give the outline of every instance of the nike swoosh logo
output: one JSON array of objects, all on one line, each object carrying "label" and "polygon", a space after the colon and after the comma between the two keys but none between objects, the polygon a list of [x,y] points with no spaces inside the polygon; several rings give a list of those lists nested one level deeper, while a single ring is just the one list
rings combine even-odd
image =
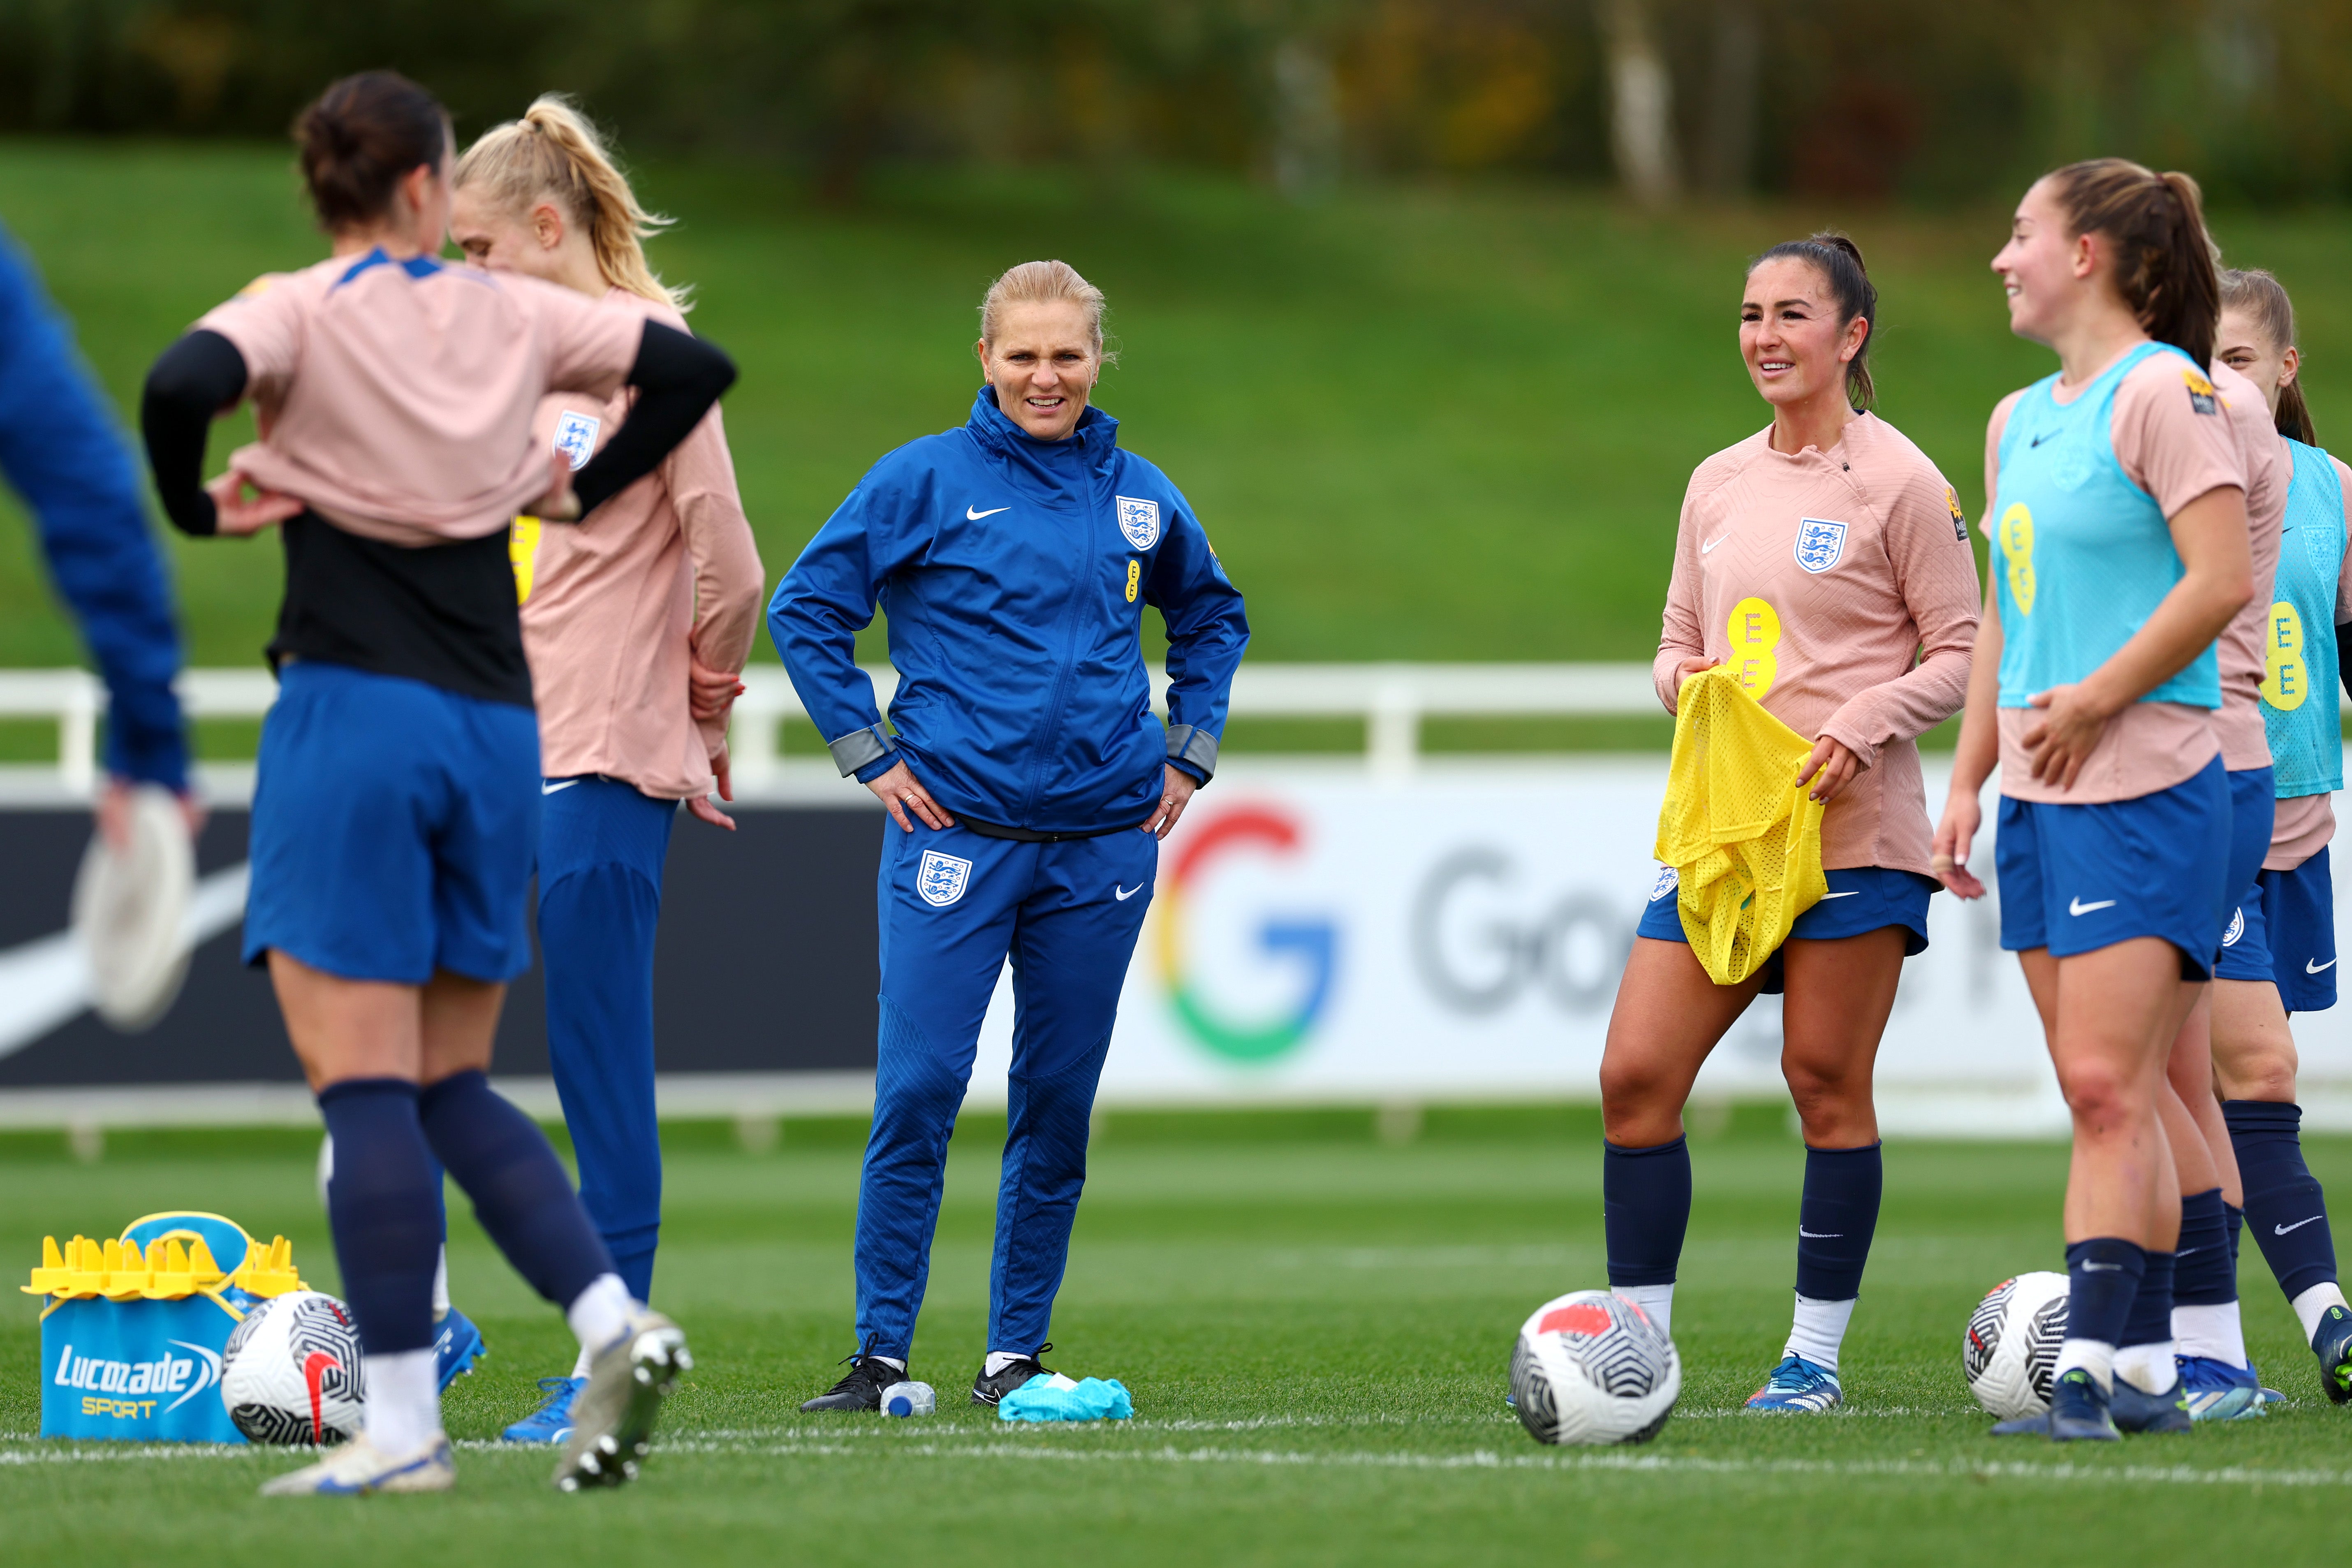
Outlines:
[{"label": "nike swoosh logo", "polygon": [[2049,438],[2052,433],[2045,432],[2033,437],[2030,443],[2030,447],[2037,447]]},{"label": "nike swoosh logo", "polygon": [[2316,1223],[2326,1216],[2323,1215],[2310,1217],[2291,1226],[2273,1225],[2273,1236],[2283,1236],[2310,1224]]},{"label": "nike swoosh logo", "polygon": [[1706,554],[1727,540],[1730,536],[1727,533],[1711,542],[1704,542],[1701,547],[1702,555]]},{"label": "nike swoosh logo", "polygon": [[2202,1247],[2177,1247],[2175,1255],[2176,1258],[2188,1256],[2197,1251],[2206,1249]]},{"label": "nike swoosh logo", "polygon": [[2337,960],[2332,958],[2326,963],[2322,964],[2306,960],[2305,971],[2306,974],[2316,974],[2335,966]]},{"label": "nike swoosh logo", "polygon": [[1822,902],[1830,900],[1859,895],[1859,889],[1851,889],[1843,891],[1826,893],[1822,896]]},{"label": "nike swoosh logo", "polygon": [[2119,1271],[2122,1265],[2116,1263],[2105,1263],[2094,1261],[2085,1261],[2079,1266],[2086,1271]]},{"label": "nike swoosh logo", "polygon": [[1804,1230],[1801,1225],[1799,1233],[1801,1237],[1818,1239],[1842,1238],[1845,1233],[1813,1233]]},{"label": "nike swoosh logo", "polygon": [[2117,900],[2108,900],[2084,903],[2077,897],[2070,900],[2069,910],[2070,914],[2077,917],[2116,906]]},{"label": "nike swoosh logo", "polygon": [[581,782],[576,778],[542,784],[542,795],[551,795],[570,788]]},{"label": "nike swoosh logo", "polygon": [[1135,894],[1142,890],[1147,884],[1138,884],[1134,889],[1118,889],[1115,884],[1115,896],[1118,901],[1125,901]]},{"label": "nike swoosh logo", "polygon": [[[34,1044],[81,1015],[91,1005],[89,972],[82,950],[70,931],[65,929],[0,951],[0,1058],[6,1058]],[[200,878],[191,901],[184,934],[194,949],[236,926],[244,914],[249,868],[243,862]]]},{"label": "nike swoosh logo", "polygon": [[1010,510],[1009,506],[997,508],[983,511],[974,510],[968,505],[966,516],[969,521],[979,521]]}]

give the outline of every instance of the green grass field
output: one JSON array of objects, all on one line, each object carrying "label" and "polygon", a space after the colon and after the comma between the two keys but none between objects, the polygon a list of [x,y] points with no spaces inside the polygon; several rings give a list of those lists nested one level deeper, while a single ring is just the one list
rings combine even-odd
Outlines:
[{"label": "green grass field", "polygon": [[[653,253],[667,275],[698,286],[698,328],[735,353],[744,371],[726,418],[772,580],[875,458],[910,437],[960,422],[978,375],[968,355],[977,300],[997,269],[1040,253],[1066,258],[1108,289],[1123,362],[1107,374],[1098,400],[1125,421],[1124,439],[1184,486],[1251,603],[1256,658],[1564,659],[1644,658],[1653,647],[1680,494],[1695,463],[1764,422],[1735,350],[1742,259],[1769,243],[1835,221],[1859,236],[1884,290],[1877,363],[1882,411],[1934,455],[1972,510],[1980,500],[1983,421],[2000,395],[2048,371],[2047,354],[2011,338],[1987,261],[2005,227],[2005,213],[1772,208],[1638,218],[1597,194],[1523,186],[1361,190],[1302,211],[1244,184],[1147,174],[1110,190],[1072,175],[971,171],[886,176],[863,211],[824,212],[765,169],[703,164],[644,170],[646,196],[684,221]],[[0,142],[0,216],[38,258],[107,384],[128,407],[147,363],[187,322],[262,270],[302,265],[323,253],[300,208],[285,149]],[[2338,265],[2352,223],[2337,213],[2266,218],[2223,213],[2215,225],[2235,260],[2273,265],[2299,294],[2316,416],[2352,407],[2352,285]],[[266,637],[281,580],[276,543],[173,541],[194,662],[248,665]],[[77,648],[48,599],[16,514],[0,503],[0,666],[68,663]]]},{"label": "green grass field", "polygon": [[[359,1563],[1465,1563],[1491,1561],[1996,1563],[2064,1561],[2091,1542],[2127,1561],[2182,1561],[2226,1549],[2263,1563],[2337,1563],[2352,1467],[2352,1415],[2325,1404],[2288,1312],[2250,1243],[2243,1271],[2253,1352],[2291,1402],[2263,1419],[2092,1452],[1993,1443],[1960,1382],[1958,1343],[1968,1308],[2005,1272],[2057,1263],[2062,1147],[1896,1144],[1865,1299],[1847,1344],[1848,1409],[1825,1418],[1753,1418],[1736,1408],[1777,1355],[1786,1327],[1801,1149],[1760,1106],[1696,1148],[1697,1202],[1675,1323],[1687,1370],[1682,1405],[1658,1441],[1639,1450],[1546,1450],[1528,1440],[1500,1403],[1511,1335],[1535,1304],[1602,1279],[1596,1118],[1589,1111],[1433,1111],[1416,1142],[1384,1146],[1365,1114],[1110,1117],[1101,1135],[1053,1331],[1064,1369],[1124,1379],[1139,1406],[1132,1424],[1017,1430],[961,1403],[980,1356],[1000,1121],[968,1116],[958,1139],[914,1373],[940,1388],[944,1413],[927,1422],[797,1415],[847,1348],[858,1127],[793,1122],[774,1152],[746,1154],[719,1128],[674,1127],[657,1299],[689,1327],[698,1362],[639,1486],[567,1499],[546,1488],[549,1457],[486,1444],[571,1356],[565,1333],[459,1219],[451,1264],[457,1299],[483,1322],[495,1353],[448,1401],[447,1425],[465,1446],[456,1496],[265,1504],[252,1489],[289,1460],[257,1451],[133,1452],[37,1441],[35,1310],[25,1301],[0,1337],[0,1502],[12,1561],[152,1562],[184,1551]],[[101,1163],[74,1165],[53,1137],[0,1146],[0,1226],[28,1268],[44,1231],[106,1233],[160,1205],[208,1207],[290,1237],[313,1284],[333,1282],[305,1136],[117,1138]],[[2352,1189],[2352,1141],[2314,1142],[2313,1167],[2338,1194]]]}]

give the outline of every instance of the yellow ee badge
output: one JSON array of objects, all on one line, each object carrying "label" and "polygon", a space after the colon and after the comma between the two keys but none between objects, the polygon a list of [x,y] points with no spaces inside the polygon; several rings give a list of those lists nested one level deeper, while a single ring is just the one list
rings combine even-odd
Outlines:
[{"label": "yellow ee badge", "polygon": [[522,515],[517,517],[510,529],[509,546],[510,562],[515,576],[519,605],[527,602],[534,585],[536,552],[543,525],[536,516]]},{"label": "yellow ee badge", "polygon": [[1125,590],[1125,600],[1131,604],[1137,601],[1139,588],[1139,562],[1131,558],[1128,563]]},{"label": "yellow ee badge", "polygon": [[2264,677],[2258,689],[2264,703],[2281,711],[2292,711],[2301,707],[2308,696],[2308,677],[2304,660],[2305,636],[2298,614],[2291,603],[2281,601],[2272,605],[2266,625]]},{"label": "yellow ee badge", "polygon": [[2215,387],[2206,376],[2193,367],[2183,368],[2182,374],[2194,411],[2201,415],[2216,415],[2220,405]]}]

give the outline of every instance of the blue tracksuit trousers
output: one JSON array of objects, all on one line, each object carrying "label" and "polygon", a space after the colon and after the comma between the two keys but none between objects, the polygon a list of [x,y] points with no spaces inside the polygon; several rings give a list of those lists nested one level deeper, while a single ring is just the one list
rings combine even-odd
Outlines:
[{"label": "blue tracksuit trousers", "polygon": [[1009,1093],[1010,1128],[1003,1161],[991,1284],[990,1349],[1034,1353],[1045,1341],[1084,1177],[1090,1114],[1129,963],[1150,902],[1159,843],[1139,829],[1047,844],[986,837],[961,827],[904,831],[886,817],[877,886],[881,979],[876,1109],[861,1180],[856,1247],[858,1342],[879,1354],[906,1359],[926,1283],[950,1136],[969,1082],[982,1020],[1002,970],[1010,960],[1016,1005]]},{"label": "blue tracksuit trousers", "polygon": [[665,858],[677,805],[647,797],[623,782],[589,775],[544,781],[538,877],[538,922],[544,973],[551,1068],[576,1153],[582,1201],[632,1296],[648,1300],[661,1214],[661,1163],[654,1091],[653,957]]}]

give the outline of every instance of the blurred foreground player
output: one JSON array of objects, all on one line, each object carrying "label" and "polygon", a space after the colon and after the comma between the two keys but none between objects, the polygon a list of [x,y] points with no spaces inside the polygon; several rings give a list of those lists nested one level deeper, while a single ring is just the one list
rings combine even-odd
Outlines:
[{"label": "blurred foreground player", "polygon": [[[1129,963],[1153,889],[1160,843],[1213,771],[1233,677],[1248,637],[1243,605],[1181,493],[1151,464],[1118,448],[1118,422],[1088,404],[1103,363],[1102,294],[1063,262],[1015,266],[988,290],[976,351],[987,375],[963,427],[916,440],[879,461],[803,552],[771,601],[769,626],[797,690],[842,771],[867,784],[887,808],[877,883],[880,980],[876,1108],[861,1179],[856,1247],[857,1346],[847,1375],[803,1410],[877,1409],[881,1389],[905,1376],[940,1199],[946,1155],[989,1000],[1009,960],[1016,1007],[985,1361],[972,1384],[971,1402],[990,1405],[1046,1371],[1040,1363],[1083,1181],[1090,1114]],[[899,684],[887,729],[854,646],[881,606]],[[1168,628],[1169,727],[1156,720],[1139,639],[1145,606],[1158,608]]]},{"label": "blurred foreground player", "polygon": [[[441,1232],[436,1159],[468,1194],[487,1232],[539,1293],[562,1309],[595,1366],[555,1481],[567,1489],[628,1479],[687,1352],[677,1327],[632,1300],[546,1139],[485,1077],[507,983],[529,966],[525,896],[539,830],[539,747],[507,540],[516,512],[572,521],[650,471],[700,419],[734,375],[726,356],[626,307],[436,260],[447,231],[451,150],[446,112],[427,92],[395,74],[372,71],[334,83],[296,122],[303,173],[333,254],[304,271],[265,278],[201,320],[150,372],[142,418],[158,489],[173,521],[191,535],[247,534],[280,524],[288,585],[269,653],[281,682],[258,754],[245,957],[268,964],[290,1035],[336,1146],[329,1209],[343,1284],[365,1351],[366,1418],[362,1436],[318,1463],[267,1485],[274,1495],[446,1489],[455,1478],[436,1384],[430,1296]],[[639,394],[628,427],[576,477],[530,437],[531,420],[550,390],[609,397],[625,384]],[[199,483],[210,419],[250,396],[262,433],[209,488]]]}]

